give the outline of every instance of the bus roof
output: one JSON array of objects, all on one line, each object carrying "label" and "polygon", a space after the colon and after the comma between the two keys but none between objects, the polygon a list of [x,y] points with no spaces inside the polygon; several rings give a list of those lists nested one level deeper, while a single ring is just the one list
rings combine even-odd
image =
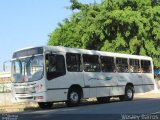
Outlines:
[{"label": "bus roof", "polygon": [[152,58],[148,56],[135,55],[127,54],[118,53],[110,52],[102,51],[92,50],[82,49],[76,48],[72,48],[60,46],[44,46],[45,50],[47,51],[62,52],[70,52],[74,53],[89,54],[101,55],[104,56],[102,55],[106,56],[110,56],[121,57],[127,58],[142,59],[146,59],[151,60]]},{"label": "bus roof", "polygon": [[76,48],[72,48],[60,46],[39,46],[35,47],[28,47],[21,49],[15,51],[14,53],[15,53],[25,50],[36,48],[43,48],[44,50],[44,52],[51,52],[51,51],[55,53],[58,52],[68,52],[75,53],[88,54],[101,55],[108,56],[121,57],[126,58],[141,59],[145,59],[152,60],[152,58],[148,56],[135,55],[127,54],[112,52],[101,51],[93,50],[82,49]]}]

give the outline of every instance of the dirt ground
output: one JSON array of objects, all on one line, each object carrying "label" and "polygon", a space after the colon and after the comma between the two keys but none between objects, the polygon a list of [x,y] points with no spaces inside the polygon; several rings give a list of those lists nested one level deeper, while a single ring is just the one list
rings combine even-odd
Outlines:
[{"label": "dirt ground", "polygon": [[160,100],[160,91],[158,90],[154,90],[146,93],[136,93],[134,97],[137,98],[159,98]]}]

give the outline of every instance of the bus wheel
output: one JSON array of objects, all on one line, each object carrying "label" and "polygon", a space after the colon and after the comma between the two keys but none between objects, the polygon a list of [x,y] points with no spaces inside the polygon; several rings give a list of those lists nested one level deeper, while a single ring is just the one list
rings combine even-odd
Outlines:
[{"label": "bus wheel", "polygon": [[44,109],[48,109],[52,108],[53,104],[52,102],[39,102],[38,104],[40,108]]},{"label": "bus wheel", "polygon": [[70,89],[68,95],[68,100],[66,102],[67,106],[72,107],[72,106],[76,106],[80,103],[81,95],[80,97],[80,92],[78,90],[74,89]]},{"label": "bus wheel", "polygon": [[97,97],[98,104],[99,103],[106,103],[110,101],[110,97]]},{"label": "bus wheel", "polygon": [[133,100],[134,94],[134,88],[130,86],[126,86],[125,91],[125,95],[119,96],[119,99],[122,101],[129,101]]}]

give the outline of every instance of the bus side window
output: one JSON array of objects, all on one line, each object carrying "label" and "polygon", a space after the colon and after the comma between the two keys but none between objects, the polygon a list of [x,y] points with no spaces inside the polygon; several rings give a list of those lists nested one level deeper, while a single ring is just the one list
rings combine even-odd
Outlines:
[{"label": "bus side window", "polygon": [[49,80],[62,76],[66,73],[65,68],[64,56],[62,55],[48,54],[46,56],[46,60],[45,61],[46,65],[47,79]]},{"label": "bus side window", "polygon": [[139,60],[137,59],[129,59],[129,68],[130,72],[137,73],[139,72],[140,65],[139,64]]},{"label": "bus side window", "polygon": [[115,72],[114,58],[115,57],[101,56],[101,63],[102,71],[105,72]]},{"label": "bus side window", "polygon": [[141,60],[141,67],[144,73],[151,73],[152,72],[151,67],[151,62],[148,60]]},{"label": "bus side window", "polygon": [[66,56],[67,70],[71,72],[81,72],[83,69],[82,68],[81,55],[79,54],[71,53],[67,53]]},{"label": "bus side window", "polygon": [[117,72],[124,73],[128,73],[129,72],[128,67],[128,65],[127,58],[116,58],[116,68]]},{"label": "bus side window", "polygon": [[100,69],[99,56],[97,55],[90,55],[84,54],[83,57],[83,61],[84,71],[87,72],[99,72],[102,70]]}]

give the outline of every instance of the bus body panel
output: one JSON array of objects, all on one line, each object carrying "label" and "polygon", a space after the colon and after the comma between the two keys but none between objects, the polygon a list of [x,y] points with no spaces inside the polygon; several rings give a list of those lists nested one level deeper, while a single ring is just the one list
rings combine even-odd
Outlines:
[{"label": "bus body panel", "polygon": [[67,96],[69,88],[73,85],[78,85],[82,87],[84,87],[83,74],[82,72],[67,72],[64,76],[58,77],[54,79],[50,80],[47,80],[47,92],[48,96],[46,97],[50,100],[48,101],[61,101],[65,100],[63,101],[67,100]]},{"label": "bus body panel", "polygon": [[142,74],[140,73],[130,73],[130,78],[129,78],[133,83],[135,87],[135,92],[139,93],[143,92],[143,86],[142,88],[143,83]]},{"label": "bus body panel", "polygon": [[102,73],[104,77],[105,85],[106,85],[109,92],[109,96],[113,96],[121,94],[119,92],[118,84],[117,81],[118,81],[118,77],[116,72],[114,73],[105,72],[107,73],[102,72],[104,73]]},{"label": "bus body panel", "polygon": [[154,83],[155,85],[154,81],[155,82],[153,74],[149,73],[142,73],[143,85],[143,89],[144,91],[142,92],[147,92],[153,90],[154,88]]},{"label": "bus body panel", "polygon": [[96,82],[98,77],[99,77],[99,73],[97,72],[92,73],[94,72],[84,72],[84,76],[85,88],[89,88],[89,96],[87,97],[96,97],[97,95],[97,89],[95,83]]},{"label": "bus body panel", "polygon": [[111,73],[100,73],[100,74],[96,82],[95,81],[95,86],[97,86],[97,96],[95,97],[109,96],[110,96],[110,90],[112,86],[113,81],[114,83],[114,77],[113,79],[112,75],[109,74]]},{"label": "bus body panel", "polygon": [[67,97],[68,89],[63,88],[65,89],[59,88],[61,89],[48,89],[46,93],[46,98],[48,99],[44,102],[51,102],[56,101],[54,102],[59,101],[66,101],[67,99]]},{"label": "bus body panel", "polygon": [[78,85],[83,88],[84,86],[84,73],[82,72],[67,72],[65,76],[65,79],[68,84],[68,88],[67,86],[68,90],[72,85]]}]

